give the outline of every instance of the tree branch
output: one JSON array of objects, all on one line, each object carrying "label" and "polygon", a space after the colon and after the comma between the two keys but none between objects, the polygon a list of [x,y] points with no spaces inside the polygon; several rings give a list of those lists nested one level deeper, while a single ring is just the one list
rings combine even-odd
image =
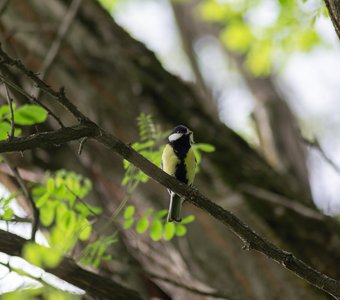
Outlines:
[{"label": "tree branch", "polygon": [[339,0],[324,0],[329,13],[331,19],[336,32],[340,40],[340,4]]},{"label": "tree branch", "polygon": [[[6,141],[0,142],[0,152],[21,151],[38,147],[44,147],[51,146],[86,137],[90,137],[96,140],[137,167],[154,180],[178,194],[184,197],[193,204],[211,215],[235,233],[245,244],[245,249],[253,249],[259,251],[280,264],[311,284],[326,292],[336,298],[340,298],[340,283],[316,270],[297,258],[292,254],[277,247],[263,238],[246,225],[233,214],[211,201],[195,189],[188,186],[180,182],[173,177],[168,175],[137,152],[114,136],[104,131],[86,117],[70,102],[63,92],[63,90],[56,92],[19,62],[11,59],[0,48],[0,55],[2,62],[16,67],[22,72],[32,79],[39,87],[62,103],[82,124],[78,126],[60,129],[54,132],[50,132],[40,133],[21,138],[15,138],[11,141]],[[68,272],[66,266],[60,266],[59,270],[64,268],[64,271]],[[78,274],[74,276],[82,278]]]},{"label": "tree branch", "polygon": [[112,151],[128,161],[137,167],[154,180],[178,194],[184,197],[193,204],[211,215],[235,233],[245,243],[245,249],[253,249],[259,251],[280,264],[311,284],[326,292],[336,298],[340,296],[340,283],[333,279],[314,269],[292,254],[277,247],[259,235],[240,220],[235,215],[209,200],[197,190],[186,185],[180,182],[175,178],[168,175],[137,152],[114,136],[106,132],[93,123],[87,123],[70,128],[63,128],[55,132],[40,133],[23,138],[16,138],[11,141],[6,141],[0,142],[0,153],[7,151],[22,151],[32,148],[48,146],[64,143],[84,137],[92,137]]},{"label": "tree branch", "polygon": [[[141,300],[141,297],[134,291],[125,287],[124,287],[108,278],[88,271],[81,268],[70,258],[64,257],[61,263],[56,268],[46,270],[50,273],[86,291],[87,293],[95,298],[106,299],[111,299],[113,298],[123,300]],[[21,256],[22,250],[24,246],[28,241],[23,238],[11,233],[1,230],[0,231],[0,251],[11,256]]]},{"label": "tree branch", "polygon": [[56,131],[46,132],[39,133],[27,136],[28,137],[13,138],[10,142],[6,141],[0,141],[0,153],[22,151],[30,149],[59,146],[61,144],[67,143],[67,142],[80,139],[84,137],[91,138],[98,134],[98,127],[89,122],[85,124],[81,124],[73,127],[68,127],[62,128]]}]

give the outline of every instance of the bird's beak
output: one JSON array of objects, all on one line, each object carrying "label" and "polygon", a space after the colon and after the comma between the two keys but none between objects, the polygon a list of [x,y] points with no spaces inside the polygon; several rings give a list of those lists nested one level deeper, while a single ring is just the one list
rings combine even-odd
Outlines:
[{"label": "bird's beak", "polygon": [[187,135],[192,135],[193,132],[192,131],[188,131],[186,134]]}]

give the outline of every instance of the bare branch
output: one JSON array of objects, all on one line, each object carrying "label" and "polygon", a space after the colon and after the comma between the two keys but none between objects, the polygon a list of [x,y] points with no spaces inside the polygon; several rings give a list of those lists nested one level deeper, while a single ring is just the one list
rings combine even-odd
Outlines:
[{"label": "bare branch", "polygon": [[324,0],[325,3],[327,8],[334,27],[339,39],[340,39],[340,2],[337,0]]},{"label": "bare branch", "polygon": [[[136,292],[117,283],[108,278],[91,272],[81,268],[71,259],[67,257],[64,257],[59,265],[55,268],[46,270],[48,272],[86,291],[90,295],[96,299],[111,299],[114,294],[115,299],[126,300],[141,300],[141,297]],[[23,238],[11,233],[1,230],[0,231],[0,251],[11,256],[21,256],[23,247],[28,241]]]}]

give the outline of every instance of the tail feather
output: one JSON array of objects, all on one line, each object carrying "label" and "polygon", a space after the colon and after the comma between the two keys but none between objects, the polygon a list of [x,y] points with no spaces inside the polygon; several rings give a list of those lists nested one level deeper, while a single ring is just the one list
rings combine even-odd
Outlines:
[{"label": "tail feather", "polygon": [[168,214],[168,222],[181,222],[182,218],[181,214],[182,204],[183,201],[180,196],[172,192],[171,193],[170,202]]}]

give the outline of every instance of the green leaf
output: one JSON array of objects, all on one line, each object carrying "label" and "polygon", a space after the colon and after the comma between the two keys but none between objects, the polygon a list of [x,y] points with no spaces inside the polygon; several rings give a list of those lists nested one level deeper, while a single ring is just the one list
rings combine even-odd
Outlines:
[{"label": "green leaf", "polygon": [[40,221],[42,224],[43,225],[47,227],[51,225],[53,223],[55,214],[55,208],[57,203],[54,201],[47,201],[45,205],[40,208]]},{"label": "green leaf", "polygon": [[142,218],[137,222],[136,227],[136,231],[141,234],[145,232],[148,229],[149,225],[149,220],[146,218],[144,217]]},{"label": "green leaf", "polygon": [[224,30],[221,35],[221,39],[224,44],[230,49],[236,52],[243,53],[247,51],[251,45],[253,38],[249,25],[246,24],[239,21],[235,22],[233,22],[227,26]]},{"label": "green leaf", "polygon": [[269,74],[272,68],[272,60],[273,62],[272,53],[272,46],[270,42],[262,42],[264,43],[259,43],[258,45],[251,48],[247,55],[245,64],[248,69],[249,70],[256,76],[264,76]]},{"label": "green leaf", "polygon": [[186,224],[192,223],[195,219],[195,216],[194,215],[190,215],[186,217],[182,220],[181,224],[185,225]]},{"label": "green leaf", "polygon": [[58,266],[61,261],[62,257],[61,253],[56,249],[52,248],[45,248],[43,252],[42,259],[44,265],[49,268],[54,268]]},{"label": "green leaf", "polygon": [[150,236],[153,241],[159,241],[162,237],[163,230],[163,226],[160,220],[155,220],[152,225],[150,231]]},{"label": "green leaf", "polygon": [[[2,105],[0,108],[0,119],[4,117],[6,116],[4,115],[8,115],[10,114],[10,110],[9,105],[5,104],[7,105]],[[13,104],[14,106],[14,103]],[[8,119],[8,116],[7,117]]]},{"label": "green leaf", "polygon": [[68,211],[67,205],[65,203],[61,202],[62,203],[59,203],[56,209],[56,217],[57,225],[62,224],[63,226],[64,222],[64,218],[66,214]]},{"label": "green leaf", "polygon": [[41,197],[40,196],[36,202],[36,206],[37,208],[41,208],[46,202],[49,198],[50,194],[49,196],[49,193],[47,193],[43,194]]},{"label": "green leaf", "polygon": [[84,241],[88,240],[90,236],[92,231],[92,227],[88,221],[87,219],[83,219],[82,223],[81,224],[81,230],[79,235],[79,239],[83,241]]},{"label": "green leaf", "polygon": [[216,149],[213,145],[205,143],[200,143],[193,145],[201,151],[206,152],[214,152]]},{"label": "green leaf", "polygon": [[135,211],[135,207],[132,205],[130,205],[126,207],[124,213],[124,219],[127,219],[132,218],[133,214],[134,216]]},{"label": "green leaf", "polygon": [[47,192],[51,194],[52,193],[54,192],[55,186],[55,180],[54,182],[53,178],[48,178],[47,183]]},{"label": "green leaf", "polygon": [[20,107],[14,111],[14,116],[15,124],[22,125],[31,125],[44,122],[46,120],[47,116],[47,111],[41,107],[37,105],[32,104],[28,104]]},{"label": "green leaf", "polygon": [[125,220],[124,224],[123,225],[124,229],[128,229],[131,228],[134,223],[135,220],[132,218],[130,219]]},{"label": "green leaf", "polygon": [[31,243],[26,243],[23,248],[23,258],[29,262],[37,266],[41,266],[42,268],[42,255],[41,246]]},{"label": "green leaf", "polygon": [[7,208],[4,212],[3,216],[2,216],[5,221],[7,221],[11,220],[13,215],[13,211],[12,208]]},{"label": "green leaf", "polygon": [[164,227],[164,231],[163,236],[166,241],[168,241],[172,239],[174,237],[176,229],[174,223],[171,222],[167,222]]},{"label": "green leaf", "polygon": [[186,233],[187,232],[187,228],[184,226],[180,224],[176,226],[176,236],[184,236]]},{"label": "green leaf", "polygon": [[148,209],[143,213],[143,217],[147,217],[151,215],[154,211],[154,209],[150,208]]},{"label": "green leaf", "polygon": [[160,219],[167,215],[168,211],[169,210],[164,209],[162,210],[161,210],[154,214],[153,218],[156,219]]},{"label": "green leaf", "polygon": [[0,140],[4,140],[8,138],[9,134],[10,134],[11,128],[10,124],[7,122],[1,122],[0,125]]}]

